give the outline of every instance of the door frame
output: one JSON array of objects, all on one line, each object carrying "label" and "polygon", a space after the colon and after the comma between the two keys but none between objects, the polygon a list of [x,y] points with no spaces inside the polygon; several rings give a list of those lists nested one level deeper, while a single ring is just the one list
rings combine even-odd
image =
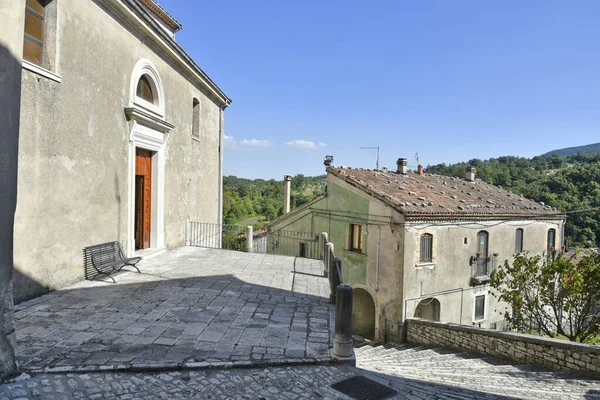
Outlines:
[{"label": "door frame", "polygon": [[165,160],[166,134],[162,132],[140,124],[134,121],[130,134],[128,158],[128,222],[126,251],[128,256],[132,256],[135,252],[135,188],[136,148],[152,151],[151,194],[151,216],[150,249],[162,249],[165,247],[164,228],[164,212]]}]

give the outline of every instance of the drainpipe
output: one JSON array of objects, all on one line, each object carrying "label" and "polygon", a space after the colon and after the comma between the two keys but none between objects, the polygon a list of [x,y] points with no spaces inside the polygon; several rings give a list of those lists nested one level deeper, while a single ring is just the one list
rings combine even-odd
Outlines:
[{"label": "drainpipe", "polygon": [[284,211],[283,213],[284,215],[290,212],[290,206],[291,186],[291,182],[292,178],[291,175],[285,175],[284,178]]},{"label": "drainpipe", "polygon": [[219,150],[218,183],[218,216],[217,221],[218,225],[222,225],[223,219],[223,176],[224,154],[224,110],[226,106],[220,106],[219,109]]},{"label": "drainpipe", "polygon": [[379,278],[380,258],[380,245],[381,231],[381,227],[377,224],[378,230],[378,240],[377,244],[376,265],[376,291],[380,290],[379,289]]}]

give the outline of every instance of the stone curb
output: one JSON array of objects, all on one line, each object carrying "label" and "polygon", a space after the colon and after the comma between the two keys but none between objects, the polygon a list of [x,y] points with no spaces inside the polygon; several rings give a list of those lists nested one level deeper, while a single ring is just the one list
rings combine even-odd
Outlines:
[{"label": "stone curb", "polygon": [[188,370],[219,369],[223,370],[235,368],[256,368],[311,365],[355,365],[355,358],[347,358],[341,359],[333,357],[323,357],[319,358],[286,358],[279,360],[242,361],[198,362],[174,363],[149,363],[106,365],[60,366],[56,367],[34,368],[21,368],[22,372],[30,375],[41,374],[89,373],[104,372],[152,372],[165,371]]}]

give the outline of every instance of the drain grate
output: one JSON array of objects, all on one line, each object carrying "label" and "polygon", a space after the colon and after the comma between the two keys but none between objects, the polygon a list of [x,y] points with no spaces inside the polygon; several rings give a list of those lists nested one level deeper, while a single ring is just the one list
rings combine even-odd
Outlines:
[{"label": "drain grate", "polygon": [[381,400],[392,396],[396,394],[396,391],[386,386],[365,377],[358,375],[338,382],[331,385],[332,388],[357,400]]}]

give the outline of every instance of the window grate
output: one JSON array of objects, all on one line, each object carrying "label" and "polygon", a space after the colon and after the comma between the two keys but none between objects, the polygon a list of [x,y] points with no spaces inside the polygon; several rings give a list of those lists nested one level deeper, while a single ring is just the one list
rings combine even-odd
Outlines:
[{"label": "window grate", "polygon": [[398,392],[386,386],[365,377],[358,375],[338,382],[331,385],[332,388],[354,399],[361,400],[380,400],[385,399],[394,395]]},{"label": "window grate", "polygon": [[431,262],[432,260],[432,240],[433,238],[431,234],[422,234],[420,240],[420,261],[423,262]]}]

